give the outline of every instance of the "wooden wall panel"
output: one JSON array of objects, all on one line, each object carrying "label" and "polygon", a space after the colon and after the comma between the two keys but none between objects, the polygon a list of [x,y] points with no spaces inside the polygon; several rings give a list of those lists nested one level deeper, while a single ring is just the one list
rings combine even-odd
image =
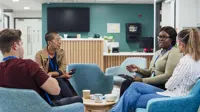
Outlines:
[{"label": "wooden wall panel", "polygon": [[98,65],[103,70],[104,70],[103,55],[103,49],[104,41],[102,40],[63,40],[62,43],[62,47],[65,51],[66,52],[67,64],[76,63],[94,63]]}]

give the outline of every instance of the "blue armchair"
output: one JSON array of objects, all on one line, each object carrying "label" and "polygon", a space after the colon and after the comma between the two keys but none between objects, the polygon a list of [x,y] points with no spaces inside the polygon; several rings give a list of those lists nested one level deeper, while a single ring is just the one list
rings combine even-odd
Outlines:
[{"label": "blue armchair", "polygon": [[67,68],[67,72],[68,71],[72,69],[76,69],[76,71],[74,75],[73,73],[71,80],[70,78],[70,82],[75,90],[79,96],[82,96],[82,90],[87,89],[91,90],[91,94],[98,93],[106,94],[111,93],[111,92],[113,88],[113,76],[105,76],[104,74],[98,66],[99,65],[93,64],[69,64]]},{"label": "blue armchair", "polygon": [[148,108],[144,109],[139,108],[135,111],[138,112],[197,112],[200,104],[200,79],[199,79],[192,89],[189,95],[183,97],[169,98],[160,98],[152,99],[148,102],[147,107]]},{"label": "blue armchair", "polygon": [[120,86],[121,84],[125,79],[118,76],[116,75],[122,74],[131,75],[134,73],[131,73],[126,70],[126,66],[132,64],[134,64],[141,68],[145,69],[147,66],[147,62],[146,58],[138,57],[129,57],[131,58],[126,58],[120,66],[111,67],[106,69],[106,74],[104,75],[109,76],[114,76],[114,84]]},{"label": "blue armchair", "polygon": [[0,112],[84,112],[84,105],[80,103],[76,103],[68,105],[55,107],[52,107],[41,97],[36,92],[32,90],[18,89],[4,88],[0,87]]}]

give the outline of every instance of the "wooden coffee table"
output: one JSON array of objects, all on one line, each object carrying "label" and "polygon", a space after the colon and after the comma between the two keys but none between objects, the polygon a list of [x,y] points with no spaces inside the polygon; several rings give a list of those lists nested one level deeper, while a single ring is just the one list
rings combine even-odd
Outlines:
[{"label": "wooden coffee table", "polygon": [[85,107],[85,112],[91,112],[95,110],[101,110],[103,112],[108,112],[116,102],[108,102],[105,100],[102,101],[102,103],[95,103],[94,100],[88,99],[83,99],[83,103]]}]

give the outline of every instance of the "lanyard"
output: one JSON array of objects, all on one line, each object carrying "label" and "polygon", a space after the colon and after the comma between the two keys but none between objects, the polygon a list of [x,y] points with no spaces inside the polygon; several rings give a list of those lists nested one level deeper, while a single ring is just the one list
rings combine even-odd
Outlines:
[{"label": "lanyard", "polygon": [[[52,69],[52,71],[57,71],[58,69],[58,67],[56,63],[54,67],[52,60],[51,62],[51,60],[50,56],[48,56],[50,65]],[[47,99],[51,106],[53,104],[52,101],[51,101],[49,96],[47,92],[45,92],[45,97],[46,95]],[[56,52],[54,56],[55,56],[56,59]]]},{"label": "lanyard", "polygon": [[48,101],[50,104],[51,106],[53,104],[52,101],[51,101],[49,96],[47,92],[45,90],[44,93],[45,91],[45,96],[46,96]]},{"label": "lanyard", "polygon": [[[160,56],[161,55],[158,55],[155,60],[154,62],[154,66],[155,68],[155,64],[158,59]],[[171,46],[163,55],[172,49],[172,46]],[[162,51],[161,50],[161,52],[162,52]]]},{"label": "lanyard", "polygon": [[[158,55],[155,60],[153,66],[154,67],[155,67],[156,61],[159,59],[160,55]],[[154,77],[155,75],[155,71],[152,71],[152,72],[151,76]],[[172,46],[163,54],[163,55],[168,52],[168,51],[172,49]],[[162,51],[161,50],[161,52],[162,52]]]},{"label": "lanyard", "polygon": [[[58,67],[56,63],[55,66],[55,68],[52,61],[51,60],[50,56],[48,56],[50,65],[52,69],[52,71],[58,71]],[[54,56],[56,59],[56,52]]]},{"label": "lanyard", "polygon": [[3,61],[8,61],[6,60],[17,58],[16,56],[8,56],[4,58],[3,57]]}]

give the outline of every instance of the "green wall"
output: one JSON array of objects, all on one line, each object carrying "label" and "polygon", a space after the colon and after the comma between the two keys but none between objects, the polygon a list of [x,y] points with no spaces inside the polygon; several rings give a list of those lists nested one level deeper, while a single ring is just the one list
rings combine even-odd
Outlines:
[{"label": "green wall", "polygon": [[[153,28],[154,22],[153,24],[154,19],[153,8],[153,4],[78,4],[56,3],[53,3],[49,4],[43,4],[42,7],[42,32],[43,38],[47,30],[47,8],[50,7],[89,7],[90,9],[90,32],[84,33],[79,32],[75,33],[69,33],[65,32],[69,35],[73,35],[80,34],[82,38],[87,38],[88,36],[93,37],[94,33],[95,33],[99,34],[103,36],[108,35],[114,35],[115,37],[115,41],[119,42],[120,46],[120,52],[127,52],[136,50],[139,48],[138,43],[127,43],[126,40],[125,27],[125,23],[141,23],[142,25],[142,36],[144,37],[149,36],[153,36]],[[120,23],[120,29],[121,29],[120,33],[116,34],[108,34],[107,31],[107,23]],[[43,48],[46,44],[44,38],[43,39]],[[139,14],[143,15],[140,17],[137,15]],[[62,37],[64,33],[60,33]]]}]

